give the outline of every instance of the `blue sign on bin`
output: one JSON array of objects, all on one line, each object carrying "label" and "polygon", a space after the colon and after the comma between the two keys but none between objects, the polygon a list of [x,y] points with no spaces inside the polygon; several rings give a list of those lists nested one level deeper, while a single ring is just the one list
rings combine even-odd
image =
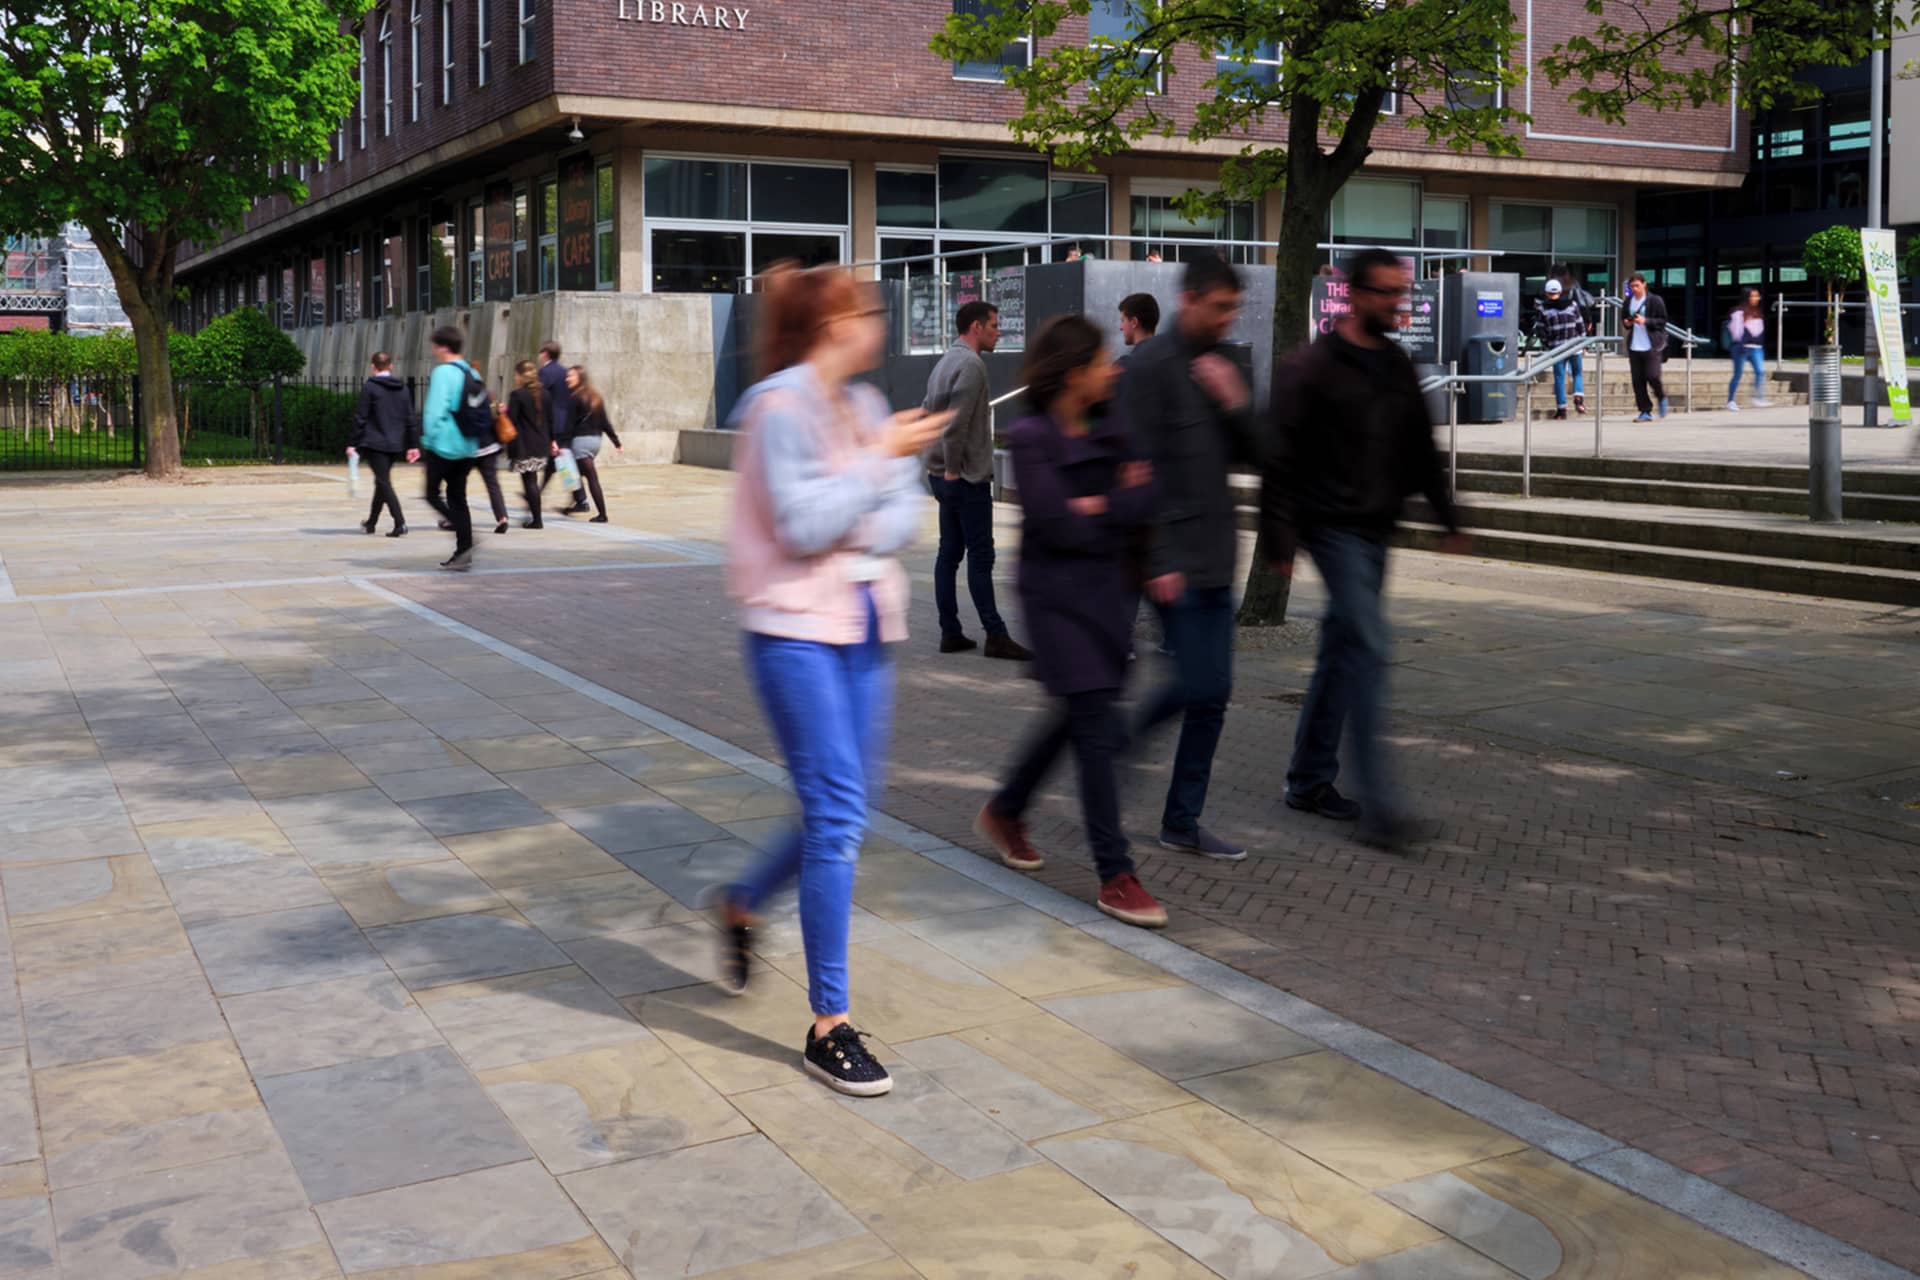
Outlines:
[{"label": "blue sign on bin", "polygon": [[1504,298],[1499,296],[1489,297],[1483,295],[1477,299],[1477,314],[1482,317],[1501,317],[1504,312]]}]

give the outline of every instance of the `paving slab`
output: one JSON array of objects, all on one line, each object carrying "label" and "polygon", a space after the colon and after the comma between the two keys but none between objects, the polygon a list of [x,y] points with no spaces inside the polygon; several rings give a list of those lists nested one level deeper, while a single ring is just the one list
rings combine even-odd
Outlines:
[{"label": "paving slab", "polygon": [[381,1058],[442,1046],[442,1038],[402,986],[383,972],[227,997],[221,1004],[227,1023],[255,1078],[300,1072],[370,1058]]}]

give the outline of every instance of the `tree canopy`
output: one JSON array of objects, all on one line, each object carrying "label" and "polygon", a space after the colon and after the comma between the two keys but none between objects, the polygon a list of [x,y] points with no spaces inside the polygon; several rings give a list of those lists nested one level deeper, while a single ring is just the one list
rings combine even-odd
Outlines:
[{"label": "tree canopy", "polygon": [[166,332],[177,255],[184,242],[211,243],[235,227],[257,198],[306,196],[290,165],[325,152],[331,131],[355,102],[358,43],[347,27],[371,0],[0,0],[0,171],[0,229],[47,232],[70,220],[86,225],[107,262],[134,330],[146,395],[149,472],[163,474],[179,468]]}]

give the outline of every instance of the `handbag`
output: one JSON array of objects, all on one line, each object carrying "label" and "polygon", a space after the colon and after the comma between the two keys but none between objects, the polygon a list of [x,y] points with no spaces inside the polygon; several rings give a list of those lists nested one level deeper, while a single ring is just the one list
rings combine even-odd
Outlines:
[{"label": "handbag", "polygon": [[494,425],[496,438],[501,445],[508,445],[517,439],[518,432],[505,410],[503,406],[496,410],[495,421]]}]

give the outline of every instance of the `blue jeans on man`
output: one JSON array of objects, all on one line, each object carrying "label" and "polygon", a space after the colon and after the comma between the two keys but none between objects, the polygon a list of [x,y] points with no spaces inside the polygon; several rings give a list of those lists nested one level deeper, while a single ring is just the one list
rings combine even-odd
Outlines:
[{"label": "blue jeans on man", "polygon": [[1568,402],[1569,381],[1573,395],[1584,396],[1583,362],[1582,353],[1576,352],[1553,365],[1553,378],[1556,407],[1564,411]]},{"label": "blue jeans on man", "polygon": [[1389,827],[1403,816],[1381,741],[1384,688],[1391,633],[1381,604],[1387,551],[1386,541],[1353,532],[1323,528],[1305,531],[1301,538],[1324,584],[1328,599],[1315,670],[1300,713],[1287,781],[1290,794],[1307,795],[1336,781],[1343,731],[1370,828]]},{"label": "blue jeans on man", "polygon": [[935,561],[934,594],[942,637],[954,638],[963,635],[957,603],[957,577],[962,559],[966,561],[969,592],[985,633],[990,637],[1007,635],[1007,627],[997,610],[992,576],[995,560],[992,489],[989,481],[948,480],[938,474],[929,475],[929,485],[939,507],[939,542]]},{"label": "blue jeans on man", "polygon": [[1162,817],[1162,830],[1180,835],[1196,833],[1208,791],[1213,760],[1223,728],[1226,707],[1231,695],[1235,608],[1230,587],[1191,589],[1172,606],[1158,606],[1166,642],[1172,651],[1175,678],[1144,701],[1135,730],[1140,735],[1179,714],[1183,721]]}]

